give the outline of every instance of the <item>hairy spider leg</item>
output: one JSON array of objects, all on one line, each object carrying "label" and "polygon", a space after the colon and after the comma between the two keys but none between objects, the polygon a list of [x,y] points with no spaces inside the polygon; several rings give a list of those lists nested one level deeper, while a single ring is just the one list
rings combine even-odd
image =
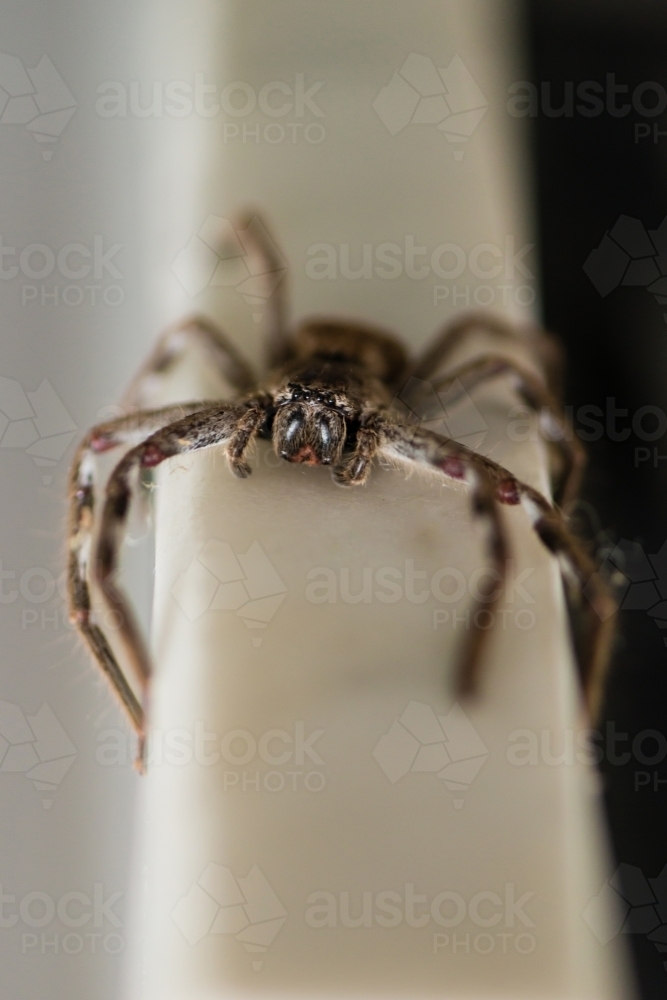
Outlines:
[{"label": "hairy spider leg", "polygon": [[[88,580],[88,567],[92,542],[96,502],[95,489],[95,455],[109,451],[124,445],[134,445],[148,437],[160,428],[202,408],[203,403],[195,402],[136,413],[98,425],[90,430],[78,447],[71,468],[69,482],[69,506],[67,587],[70,619],[81,633],[96,661],[117,695],[135,730],[142,736],[144,725],[144,714],[103,632],[91,619],[91,598]],[[141,687],[145,687],[145,678],[138,671],[137,679]]]},{"label": "hairy spider leg", "polygon": [[143,409],[150,405],[157,385],[163,375],[170,371],[193,345],[198,345],[204,349],[207,357],[225,382],[239,392],[249,391],[256,383],[256,378],[250,366],[226,337],[213,323],[201,316],[192,316],[167,328],[158,339],[154,348],[129,385],[121,401],[121,407],[126,410]]},{"label": "hairy spider leg", "polygon": [[258,262],[258,271],[264,278],[268,293],[265,306],[264,329],[264,340],[265,362],[268,370],[272,370],[283,364],[290,357],[292,343],[288,317],[287,268],[285,259],[280,250],[279,246],[259,212],[247,210],[235,217],[235,229],[242,234],[245,244],[256,257]]},{"label": "hairy spider leg", "polygon": [[470,311],[450,322],[431,342],[417,360],[411,373],[416,378],[427,379],[441,370],[448,358],[472,331],[482,331],[498,339],[512,342],[530,350],[544,375],[544,379],[551,393],[559,399],[562,395],[562,380],[564,365],[563,349],[555,337],[532,325],[526,325],[521,333],[501,317],[481,311]]},{"label": "hairy spider leg", "polygon": [[[563,352],[555,337],[531,325],[521,334],[501,318],[481,312],[470,312],[452,322],[436,337],[417,361],[411,373],[413,378],[427,380],[442,369],[450,355],[473,330],[482,331],[497,339],[509,341],[530,350],[545,378],[539,378],[509,357],[497,356],[498,363],[504,362],[504,373],[514,372],[517,377],[515,388],[532,408],[539,412],[540,428],[552,451],[559,453],[562,466],[553,485],[555,499],[560,505],[569,502],[577,495],[586,461],[585,451],[563,410],[561,399],[562,395]],[[483,356],[463,365],[457,371],[445,373],[430,382],[434,389],[446,387],[448,380],[463,376],[466,368],[485,361],[489,364],[488,372],[470,373],[471,388],[500,373],[493,370],[494,355],[486,350]]]},{"label": "hairy spider leg", "polygon": [[[560,467],[553,486],[555,501],[560,505],[565,505],[577,496],[586,462],[585,451],[557,398],[538,377],[511,359],[500,355],[486,354],[431,380],[429,384],[435,393],[448,393],[448,405],[456,403],[459,396],[450,392],[455,383],[460,383],[460,398],[492,379],[508,375],[513,376],[513,387],[530,407],[538,413],[540,428],[549,446],[557,451],[560,457]],[[410,404],[410,380],[406,386],[407,393],[402,394],[400,398]],[[417,384],[415,394],[417,400],[419,389]]]},{"label": "hairy spider leg", "polygon": [[[218,405],[201,410],[165,426],[128,451],[117,464],[108,481],[97,541],[93,546],[92,560],[92,574],[106,604],[118,617],[118,634],[142,683],[143,697],[147,698],[149,682],[152,671],[149,655],[126,596],[115,583],[115,576],[133,492],[141,470],[155,468],[168,458],[213,446],[228,446],[241,427],[248,411],[244,406]],[[140,734],[140,756],[143,752],[143,734]]]},{"label": "hairy spider leg", "polygon": [[[595,717],[599,707],[601,688],[613,633],[616,605],[590,559],[580,544],[569,532],[562,514],[547,501],[538,491],[516,479],[508,470],[462,445],[442,437],[429,430],[386,421],[378,425],[378,456],[431,469],[449,478],[470,484],[470,469],[486,478],[492,484],[495,500],[501,504],[522,505],[537,535],[548,550],[558,558],[570,600],[581,608],[586,618],[586,635],[577,653],[580,676],[591,715]],[[458,676],[458,688],[461,692],[474,690],[479,667],[479,649],[463,659]],[[490,523],[490,539],[498,531],[494,523]],[[502,542],[493,542],[501,552]],[[585,587],[587,603],[582,598]]]}]

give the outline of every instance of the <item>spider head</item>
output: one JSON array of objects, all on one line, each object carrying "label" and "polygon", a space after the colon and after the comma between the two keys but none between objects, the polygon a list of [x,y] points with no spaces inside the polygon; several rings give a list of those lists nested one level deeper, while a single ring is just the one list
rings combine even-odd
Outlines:
[{"label": "spider head", "polygon": [[276,454],[288,461],[310,465],[336,465],[340,461],[347,433],[345,402],[335,390],[327,386],[318,387],[298,381],[289,381],[283,388],[278,397],[272,432],[273,444]]}]

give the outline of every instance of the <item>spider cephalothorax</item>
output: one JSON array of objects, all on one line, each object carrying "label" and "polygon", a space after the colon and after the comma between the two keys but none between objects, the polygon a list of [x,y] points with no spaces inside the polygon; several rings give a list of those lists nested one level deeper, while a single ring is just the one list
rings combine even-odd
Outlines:
[{"label": "spider cephalothorax", "polygon": [[[479,606],[491,611],[502,589],[495,585],[505,577],[509,547],[500,510],[505,505],[521,505],[540,540],[560,561],[571,604],[588,619],[577,643],[581,677],[590,705],[596,704],[612,631],[614,606],[586,553],[570,534],[558,506],[488,458],[405,417],[392,403],[420,393],[413,412],[424,413],[427,407],[424,385],[434,398],[445,393],[449,406],[489,379],[505,377],[523,401],[542,413],[542,426],[547,428],[554,497],[562,503],[575,493],[583,461],[582,450],[556,398],[553,379],[558,359],[554,341],[538,331],[521,338],[546,376],[544,380],[502,354],[485,354],[452,371],[447,358],[468,331],[482,329],[502,342],[518,340],[513,328],[488,315],[470,315],[455,323],[411,366],[402,347],[390,334],[355,322],[315,319],[289,331],[281,283],[269,298],[266,377],[260,383],[232,345],[206,319],[192,318],[166,332],[125,396],[130,415],[92,429],[78,448],[70,479],[70,544],[68,587],[71,616],[119,697],[143,743],[146,716],[142,702],[150,684],[151,664],[128,603],[114,581],[120,546],[138,473],[180,454],[215,446],[224,451],[232,471],[243,478],[252,472],[245,458],[256,436],[271,439],[276,455],[292,463],[331,466],[334,479],[343,486],[360,486],[366,482],[376,455],[391,465],[418,468],[468,487],[472,514],[486,528],[486,554],[494,573],[494,590],[479,595]],[[142,409],[149,389],[159,374],[169,369],[193,340],[205,347],[224,379],[238,390],[237,402],[195,402],[153,410]],[[92,619],[89,576],[98,585],[107,606],[117,613],[118,629],[142,696],[138,699],[103,631]],[[456,670],[458,692],[470,692],[475,686],[487,629],[474,625]],[[124,445],[127,449],[108,480],[95,542],[96,501],[93,455]],[[265,227],[246,227],[262,264],[256,272],[270,276],[283,265],[274,245],[262,236]]]},{"label": "spider cephalothorax", "polygon": [[[271,437],[276,454],[287,461],[308,465],[329,465],[333,467],[335,480],[345,485],[354,475],[350,467],[343,464],[344,453],[352,455],[357,448],[361,436],[368,433],[372,415],[388,409],[398,380],[407,367],[407,358],[401,347],[387,333],[356,323],[313,320],[297,329],[291,342],[285,345],[283,364],[267,387],[267,395],[256,402],[267,413],[259,432],[260,436]],[[245,465],[234,469],[241,475],[245,474]],[[248,402],[249,409],[256,405],[252,397]]]},{"label": "spider cephalothorax", "polygon": [[337,465],[341,458],[347,434],[347,426],[345,416],[321,397],[305,387],[296,389],[290,400],[279,404],[273,418],[272,439],[276,454],[287,461],[309,465]]}]

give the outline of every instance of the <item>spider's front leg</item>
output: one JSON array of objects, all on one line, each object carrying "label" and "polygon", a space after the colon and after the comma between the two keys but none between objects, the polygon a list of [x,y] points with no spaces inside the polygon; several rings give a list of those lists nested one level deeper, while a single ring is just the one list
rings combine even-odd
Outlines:
[{"label": "spider's front leg", "polygon": [[[500,515],[496,485],[485,463],[470,460],[475,454],[454,442],[431,433],[392,423],[383,412],[373,412],[362,418],[353,455],[346,463],[334,470],[334,480],[344,486],[364,484],[368,478],[373,458],[383,454],[395,461],[424,463],[451,479],[465,482],[470,487],[473,515],[486,527],[486,553],[494,573],[493,581],[478,587],[481,592],[476,604],[475,612],[484,608],[491,611],[499,599],[505,577],[509,551],[505,530]],[[468,694],[474,691],[481,662],[482,650],[488,630],[477,627],[477,614],[472,615],[474,627],[463,651],[456,682],[459,693]]]},{"label": "spider's front leg", "polygon": [[143,731],[143,711],[116,658],[103,632],[93,620],[91,598],[88,580],[88,569],[96,509],[95,478],[95,455],[107,452],[124,445],[135,445],[165,426],[203,408],[200,401],[140,412],[95,426],[86,436],[77,449],[70,471],[67,586],[70,620],[78,629],[97,663],[115,691],[134,728],[140,735]]},{"label": "spider's front leg", "polygon": [[[591,714],[594,718],[599,705],[602,683],[609,657],[616,607],[590,558],[569,531],[561,513],[536,490],[516,479],[508,470],[463,446],[425,429],[385,420],[378,425],[377,455],[391,460],[432,470],[448,478],[472,485],[473,512],[486,516],[489,528],[487,545],[494,565],[503,579],[507,550],[497,504],[523,505],[537,535],[550,552],[558,557],[565,584],[573,603],[582,608],[586,617],[586,633],[577,651],[581,680]],[[457,686],[462,693],[474,690],[480,664],[481,637],[472,635],[469,649],[460,666]],[[588,600],[584,605],[583,592]]]},{"label": "spider's front leg", "polygon": [[383,411],[371,411],[361,416],[353,453],[351,457],[336,467],[333,471],[333,480],[343,486],[364,485],[370,474],[372,463],[379,445],[379,435],[378,430],[385,418]]},{"label": "spider's front leg", "polygon": [[[116,613],[119,635],[138,683],[142,698],[146,700],[151,673],[150,658],[126,597],[116,585],[114,578],[133,492],[137,487],[141,470],[158,466],[167,458],[216,445],[228,448],[237,432],[245,436],[247,445],[247,416],[249,408],[245,406],[219,405],[198,411],[164,426],[127,452],[116,466],[108,481],[98,538],[91,557],[93,577],[109,609]],[[75,607],[75,621],[88,640],[94,654],[119,695],[140,738],[140,756],[142,752],[145,732],[145,715],[101,630],[90,623],[90,597],[87,580],[81,570],[87,562],[87,555],[74,572],[69,591]],[[76,501],[83,505],[77,516],[80,523],[92,521],[92,494],[84,487]],[[88,535],[86,549],[90,548],[90,524],[85,525]],[[237,459],[242,462],[243,452],[242,448]]]},{"label": "spider's front leg", "polygon": [[251,470],[244,458],[257,433],[266,419],[267,413],[273,403],[273,397],[267,393],[258,393],[245,400],[242,407],[243,411],[232,436],[227,446],[227,457],[231,471],[239,478],[245,478],[250,474]]}]

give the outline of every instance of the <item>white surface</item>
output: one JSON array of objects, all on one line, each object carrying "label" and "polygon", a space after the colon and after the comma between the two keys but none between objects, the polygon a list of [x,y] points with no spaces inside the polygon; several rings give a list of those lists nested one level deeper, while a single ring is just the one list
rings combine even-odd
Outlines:
[{"label": "white surface", "polygon": [[[451,628],[453,610],[465,616],[470,594],[453,603],[378,600],[314,604],[308,597],[309,573],[323,566],[358,592],[364,569],[405,571],[406,558],[429,579],[445,566],[458,569],[466,580],[485,563],[464,495],[434,480],[376,469],[368,488],[347,493],[333,487],[326,471],[279,465],[261,445],[250,481],[236,482],[214,451],[174,462],[161,473],[158,497],[154,651],[158,668],[152,717],[162,747],[145,783],[141,857],[142,899],[136,901],[128,995],[153,1000],[256,996],[617,997],[624,993],[619,957],[602,949],[581,914],[604,880],[606,858],[595,776],[583,764],[518,766],[509,761],[514,731],[549,732],[555,754],[565,731],[577,731],[579,716],[558,573],[516,510],[505,510],[518,571],[530,569],[526,589],[537,624],[525,631],[516,625],[521,596],[504,605],[506,626],[492,632],[481,698],[463,711],[489,755],[468,789],[450,790],[434,774],[409,772],[392,784],[372,752],[412,701],[445,716],[453,706],[447,678],[462,631]],[[434,308],[431,278],[313,281],[307,274],[308,249],[318,243],[347,244],[357,261],[364,243],[458,244],[467,251],[480,244],[523,246],[529,235],[520,142],[499,98],[515,69],[511,20],[504,5],[412,3],[292,3],[209,6],[208,65],[216,80],[242,80],[257,91],[268,81],[324,80],[317,97],[327,138],[320,145],[218,142],[223,134],[195,122],[192,148],[201,156],[185,158],[177,125],[167,128],[151,202],[163,221],[154,252],[156,311],[165,321],[194,306],[211,312],[250,356],[258,357],[257,326],[238,291],[210,287],[191,298],[161,274],[211,213],[224,218],[246,202],[265,209],[291,262],[294,310],[356,314],[390,326],[417,348],[451,311],[452,297]],[[414,125],[392,137],[371,107],[375,97],[412,51],[430,56],[439,67],[459,55],[491,103],[488,112],[465,146],[462,162],[434,126]],[[338,926],[314,928],[306,918],[312,892],[349,893],[351,914],[360,914],[363,893],[404,892],[407,883],[423,894],[456,893],[468,903],[479,893],[492,893],[477,915],[469,909],[459,925],[382,926],[375,909],[369,926]],[[213,541],[228,544],[237,557],[258,544],[284,585],[284,599],[264,630],[250,629],[233,610],[205,610],[216,584],[201,568]],[[234,934],[208,933],[218,915],[211,865],[229,868],[237,882],[220,901],[231,905],[242,881],[257,865],[280,902],[263,916],[285,920],[266,952],[248,952]],[[541,446],[512,444],[504,426],[511,397],[497,387],[474,396],[488,429],[482,448],[526,478],[545,485]],[[275,766],[257,754],[244,764],[231,762],[246,735],[213,760],[203,758],[236,729],[259,740],[272,730],[293,733],[320,733],[314,747],[321,762],[290,758]],[[179,45],[187,8],[173,4],[174,39],[161,41],[164,58],[180,51],[185,75],[197,56]],[[529,895],[526,926],[496,902],[508,892]],[[325,776],[321,792],[302,785],[309,770]],[[188,763],[196,731],[214,734]],[[433,612],[449,610],[448,625],[433,628]],[[473,291],[483,280],[468,272],[459,281]],[[242,934],[243,915],[238,907],[227,917]],[[196,186],[205,164],[208,182]]]}]

